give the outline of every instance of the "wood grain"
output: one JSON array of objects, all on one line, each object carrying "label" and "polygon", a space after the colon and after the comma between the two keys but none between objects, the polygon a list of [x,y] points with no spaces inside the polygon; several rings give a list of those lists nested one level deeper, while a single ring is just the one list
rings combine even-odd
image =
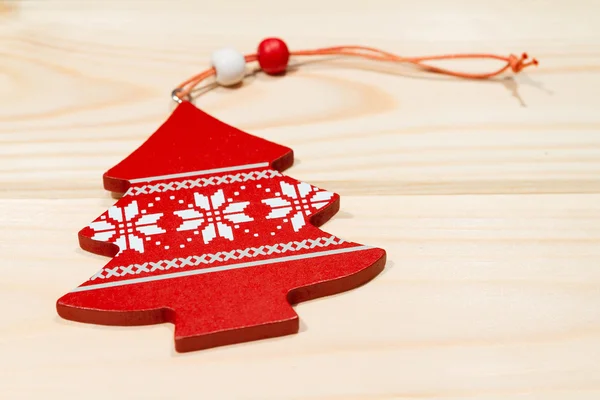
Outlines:
[{"label": "wood grain", "polygon": [[[3,256],[0,300],[4,306],[0,327],[0,398],[103,398],[304,399],[318,400],[401,399],[454,400],[597,399],[600,395],[600,216],[600,28],[597,22],[600,5],[595,1],[423,1],[377,0],[354,2],[336,0],[272,1],[99,1],[0,1],[0,251]],[[79,250],[75,233],[114,202],[101,186],[101,174],[140,144],[171,112],[169,93],[176,83],[205,67],[213,49],[227,45],[251,52],[264,36],[281,35],[293,49],[351,43],[370,45],[409,55],[470,51],[506,53],[527,51],[541,60],[540,67],[513,78],[476,82],[425,76],[400,66],[335,59],[301,64],[282,79],[255,74],[239,89],[214,89],[197,99],[197,105],[234,126],[294,148],[298,160],[289,175],[342,194],[342,210],[324,229],[342,237],[389,250],[387,269],[374,282],[357,290],[296,306],[303,325],[298,335],[182,355],[173,352],[171,325],[132,328],[100,327],[63,321],[55,314],[55,299],[103,266],[106,260]],[[456,67],[483,68],[490,65],[457,63]]]}]

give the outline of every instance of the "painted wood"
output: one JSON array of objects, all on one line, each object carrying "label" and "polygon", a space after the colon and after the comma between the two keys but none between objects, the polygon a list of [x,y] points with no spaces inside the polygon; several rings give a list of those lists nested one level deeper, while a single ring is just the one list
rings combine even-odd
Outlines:
[{"label": "painted wood", "polygon": [[[301,2],[81,1],[0,1],[0,251],[3,255],[0,301],[5,305],[0,325],[0,398],[170,398],[259,399],[596,400],[600,395],[600,269],[600,205],[599,28],[594,18],[600,7],[596,1],[544,2],[421,1],[379,0],[364,2],[306,0]],[[426,78],[402,67],[359,61],[311,62],[284,77],[252,76],[241,88],[212,90],[197,100],[201,109],[245,131],[294,149],[296,163],[285,174],[341,195],[341,210],[321,228],[334,235],[388,250],[387,269],[365,287],[295,306],[301,318],[300,334],[182,354],[173,349],[174,326],[108,327],[68,322],[56,315],[55,300],[103,267],[107,259],[79,249],[76,232],[116,202],[102,187],[102,173],[129,154],[171,114],[170,91],[180,80],[206,67],[212,50],[227,45],[251,52],[263,37],[279,35],[294,49],[349,43],[371,45],[408,55],[469,51],[518,52],[525,50],[542,61],[540,67],[510,80],[474,82]],[[458,61],[454,66],[475,67]]]},{"label": "painted wood", "polygon": [[185,100],[141,146],[104,174],[104,187],[121,195],[119,201],[78,233],[81,247],[90,252],[111,257],[111,261],[89,279],[57,300],[57,313],[67,320],[104,325],[135,326],[172,322],[175,326],[175,346],[179,353],[297,333],[300,322],[291,305],[355,288],[371,280],[384,269],[385,251],[331,235],[317,228],[331,218],[340,208],[339,195],[290,178],[280,173],[293,164],[293,150],[241,131],[203,112]]}]

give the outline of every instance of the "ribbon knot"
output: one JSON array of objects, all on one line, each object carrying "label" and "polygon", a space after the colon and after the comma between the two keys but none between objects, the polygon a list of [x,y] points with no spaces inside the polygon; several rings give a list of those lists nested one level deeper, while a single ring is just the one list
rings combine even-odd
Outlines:
[{"label": "ribbon knot", "polygon": [[508,57],[508,63],[510,67],[514,73],[518,73],[527,66],[536,65],[536,66],[540,63],[535,58],[528,62],[528,53],[523,53],[520,58],[512,54]]}]

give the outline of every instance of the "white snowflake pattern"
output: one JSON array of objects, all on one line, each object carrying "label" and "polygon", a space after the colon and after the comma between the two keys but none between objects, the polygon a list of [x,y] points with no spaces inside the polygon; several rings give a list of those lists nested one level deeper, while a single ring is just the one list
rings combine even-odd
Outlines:
[{"label": "white snowflake pattern", "polygon": [[108,242],[109,241],[118,245],[120,250],[118,254],[127,249],[131,249],[144,254],[144,242],[142,236],[148,236],[167,232],[156,224],[163,215],[162,213],[148,214],[140,216],[137,200],[124,207],[112,206],[107,211],[108,218],[91,223],[89,226],[95,232],[91,239]]},{"label": "white snowflake pattern", "polygon": [[333,196],[333,193],[315,188],[307,183],[302,182],[294,185],[284,182],[280,182],[281,192],[281,196],[262,200],[262,202],[270,206],[272,211],[265,217],[269,219],[284,218],[292,214],[290,221],[295,232],[297,232],[306,224],[305,217],[311,215],[313,211],[323,208]]},{"label": "white snowflake pattern", "polygon": [[209,197],[198,193],[194,193],[195,204],[196,208],[186,209],[173,212],[185,221],[176,229],[179,231],[196,230],[206,222],[206,224],[202,230],[203,243],[207,244],[218,236],[234,241],[232,226],[233,225],[254,220],[243,212],[249,202],[243,202],[227,203],[222,189],[219,189]]}]

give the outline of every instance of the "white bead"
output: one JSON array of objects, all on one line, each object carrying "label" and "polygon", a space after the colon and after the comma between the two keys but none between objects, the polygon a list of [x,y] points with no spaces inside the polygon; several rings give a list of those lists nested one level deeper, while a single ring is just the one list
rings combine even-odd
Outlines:
[{"label": "white bead", "polygon": [[216,80],[220,85],[227,86],[235,85],[243,80],[246,72],[246,63],[244,55],[232,48],[223,48],[213,52],[211,59],[211,65],[216,69]]}]

